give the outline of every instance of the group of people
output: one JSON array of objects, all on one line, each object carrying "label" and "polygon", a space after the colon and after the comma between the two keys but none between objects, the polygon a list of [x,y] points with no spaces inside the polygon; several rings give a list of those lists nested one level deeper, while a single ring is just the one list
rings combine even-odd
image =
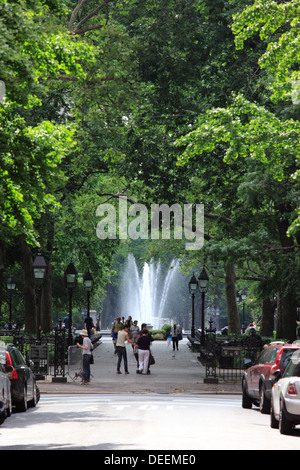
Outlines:
[{"label": "group of people", "polygon": [[[139,329],[137,321],[132,321],[130,315],[127,320],[117,317],[112,326],[111,335],[114,346],[114,353],[118,356],[117,363],[117,374],[121,374],[121,363],[124,362],[125,374],[129,374],[128,367],[127,351],[125,344],[126,341],[131,344],[137,361],[137,373],[145,375],[149,373],[149,365],[151,354],[150,348],[153,338],[144,322]],[[90,368],[93,345],[89,337],[89,330],[83,329],[80,334],[83,339],[82,343],[77,341],[77,346],[82,349],[83,378],[81,384],[86,385],[90,384]],[[173,350],[178,349],[178,342],[180,339],[181,329],[174,323],[170,333],[173,345]]]},{"label": "group of people", "polygon": [[124,361],[125,374],[129,374],[128,367],[127,353],[125,345],[125,340],[132,345],[138,365],[137,373],[147,375],[149,372],[150,346],[153,339],[146,327],[146,324],[142,324],[140,330],[137,321],[132,321],[132,317],[130,315],[127,320],[122,322],[120,317],[117,317],[112,326],[111,332],[115,353],[118,357],[117,366],[117,375],[122,373],[120,369],[122,361]]}]

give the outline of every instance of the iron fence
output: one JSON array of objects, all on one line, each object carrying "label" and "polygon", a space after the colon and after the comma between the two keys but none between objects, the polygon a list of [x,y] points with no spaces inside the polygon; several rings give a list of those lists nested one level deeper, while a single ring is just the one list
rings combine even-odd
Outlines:
[{"label": "iron fence", "polygon": [[203,366],[205,366],[206,372],[206,381],[220,379],[224,381],[237,381],[241,379],[248,362],[254,362],[263,348],[270,341],[264,341],[258,336],[246,336],[241,338],[223,337],[218,337],[215,335],[206,335],[204,346],[199,345],[199,354],[198,359]]}]

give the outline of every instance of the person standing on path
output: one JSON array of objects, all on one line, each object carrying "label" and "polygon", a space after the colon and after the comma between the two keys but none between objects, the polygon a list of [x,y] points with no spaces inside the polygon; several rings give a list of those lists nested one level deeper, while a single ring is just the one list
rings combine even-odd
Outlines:
[{"label": "person standing on path", "polygon": [[175,351],[175,346],[178,352],[178,334],[180,333],[179,329],[176,324],[175,322],[172,328],[170,333],[172,337],[173,347],[173,351]]},{"label": "person standing on path", "polygon": [[124,358],[124,362],[125,374],[129,374],[128,369],[127,353],[125,345],[125,341],[127,341],[133,345],[134,345],[134,342],[130,340],[128,330],[128,325],[124,325],[122,330],[119,331],[118,334],[116,342],[116,351],[118,356],[117,367],[117,374],[121,374],[120,368],[122,360]]},{"label": "person standing on path", "polygon": [[[134,324],[130,326],[130,337],[134,343],[136,343],[138,338],[139,333],[139,329],[137,320],[136,320],[132,323]],[[134,348],[134,344],[133,343],[132,348]]]},{"label": "person standing on path", "polygon": [[111,336],[113,341],[114,347],[114,354],[117,354],[116,345],[118,333],[123,327],[123,324],[120,317],[117,317],[115,322],[114,320],[111,331]]},{"label": "person standing on path", "polygon": [[137,343],[138,347],[138,351],[139,367],[138,373],[145,375],[148,373],[148,368],[150,353],[151,336],[148,334],[148,330],[143,328],[142,333],[142,334],[138,339]]},{"label": "person standing on path", "polygon": [[78,341],[76,346],[82,349],[82,357],[83,377],[83,381],[80,383],[83,385],[88,385],[90,382],[90,368],[91,350],[93,349],[93,345],[88,335],[88,331],[86,330],[82,330],[80,334],[83,338],[83,342],[82,346]]}]

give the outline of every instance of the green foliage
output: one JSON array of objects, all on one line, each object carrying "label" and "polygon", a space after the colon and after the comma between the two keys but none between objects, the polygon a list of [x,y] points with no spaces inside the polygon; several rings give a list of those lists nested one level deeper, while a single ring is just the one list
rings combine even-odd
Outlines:
[{"label": "green foliage", "polygon": [[15,107],[8,104],[0,107],[1,122],[0,133],[1,157],[0,174],[0,213],[2,222],[1,237],[24,234],[31,243],[37,243],[37,233],[34,227],[34,223],[44,212],[53,210],[57,205],[53,192],[56,186],[63,180],[63,176],[58,167],[65,154],[74,146],[72,126],[57,126],[45,121],[35,127],[27,126],[25,120],[14,113]]},{"label": "green foliage", "polygon": [[199,124],[196,130],[177,140],[177,146],[185,145],[186,147],[179,160],[179,164],[184,164],[193,156],[200,155],[206,151],[213,152],[216,148],[217,144],[221,143],[225,145],[224,162],[231,163],[238,158],[248,158],[259,161],[264,164],[266,170],[280,181],[288,176],[293,181],[296,175],[293,171],[289,175],[288,171],[294,169],[300,156],[299,132],[300,128],[299,122],[294,120],[282,121],[266,109],[247,100],[242,95],[233,96],[233,104],[225,108],[218,108],[210,110],[204,115],[199,117]]},{"label": "green foliage", "polygon": [[266,50],[259,60],[259,64],[272,77],[271,88],[273,92],[272,98],[275,100],[284,99],[291,99],[293,92],[298,98],[300,91],[300,73],[298,69],[300,60],[299,31],[300,19],[300,5],[299,0],[291,0],[283,2],[272,0],[255,0],[254,4],[245,8],[241,13],[234,15],[234,22],[232,28],[233,32],[236,36],[235,41],[238,49],[242,49],[245,42],[259,32],[260,38],[268,41]]}]

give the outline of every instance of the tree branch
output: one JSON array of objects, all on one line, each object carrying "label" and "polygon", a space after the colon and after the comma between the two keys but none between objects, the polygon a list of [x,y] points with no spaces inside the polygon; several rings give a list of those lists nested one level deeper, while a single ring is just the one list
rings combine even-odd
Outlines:
[{"label": "tree branch", "polygon": [[77,5],[74,9],[71,15],[71,16],[68,29],[69,29],[70,32],[72,32],[73,23],[74,23],[76,16],[84,4],[88,3],[91,0],[79,0]]},{"label": "tree branch", "polygon": [[73,29],[73,27],[76,17],[76,16],[84,4],[88,3],[91,0],[80,0],[74,10],[73,10],[69,24],[69,31],[74,34],[81,35],[88,31],[94,30],[96,29],[100,29],[107,25],[108,21],[108,13],[106,16],[106,20],[105,24],[101,24],[93,25],[82,28],[85,23],[98,14],[103,8],[109,6],[107,5],[114,0],[105,0],[97,7],[80,21]]}]

